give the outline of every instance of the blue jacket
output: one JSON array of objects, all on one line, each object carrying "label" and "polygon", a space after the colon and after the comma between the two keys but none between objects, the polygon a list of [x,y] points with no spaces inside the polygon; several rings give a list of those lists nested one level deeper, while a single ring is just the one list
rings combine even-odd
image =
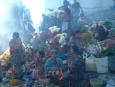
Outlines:
[{"label": "blue jacket", "polygon": [[63,62],[60,58],[56,58],[56,61],[54,62],[49,58],[46,62],[44,68],[45,68],[45,72],[47,75],[48,71],[54,72],[52,71],[55,71],[59,68],[63,69]]}]

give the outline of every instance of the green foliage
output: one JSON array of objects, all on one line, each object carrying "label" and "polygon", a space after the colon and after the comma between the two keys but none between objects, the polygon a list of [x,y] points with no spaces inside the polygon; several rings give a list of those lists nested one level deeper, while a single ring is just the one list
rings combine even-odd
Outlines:
[{"label": "green foliage", "polygon": [[12,73],[7,72],[6,75],[6,77],[11,78],[16,78],[17,75]]},{"label": "green foliage", "polygon": [[111,55],[115,55],[115,48],[111,47],[107,47],[109,48],[103,48],[101,52],[95,55],[93,55],[97,58],[101,58]]},{"label": "green foliage", "polygon": [[106,21],[105,20],[104,25],[107,29],[111,29],[113,25],[112,22],[108,21]]}]

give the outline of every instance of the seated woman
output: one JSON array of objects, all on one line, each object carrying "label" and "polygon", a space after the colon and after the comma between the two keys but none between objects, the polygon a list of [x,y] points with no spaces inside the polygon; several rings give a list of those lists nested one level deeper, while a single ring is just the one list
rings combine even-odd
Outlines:
[{"label": "seated woman", "polygon": [[65,46],[61,46],[58,48],[57,57],[62,59],[63,61],[66,60],[67,60],[68,56],[67,51],[67,47],[69,46],[63,45]]},{"label": "seated woman", "polygon": [[[76,46],[72,46],[69,51],[69,57],[67,62],[68,70],[68,79],[70,80],[66,80],[70,82],[67,82],[66,81],[66,87],[67,87],[69,86],[70,85],[72,86],[70,87],[77,87],[79,82],[81,82],[83,78],[85,70],[84,60],[79,56],[77,52],[78,52],[78,50]],[[71,84],[68,84],[68,86],[67,85],[67,83],[69,83]]]},{"label": "seated woman", "polygon": [[95,33],[95,35],[94,33],[95,37],[98,41],[102,41],[107,39],[108,38],[109,32],[105,27],[105,26],[97,22]]},{"label": "seated woman", "polygon": [[[53,83],[55,85],[60,85],[59,80],[61,80],[61,78],[58,79],[58,75],[60,77],[61,74],[62,76],[63,62],[60,58],[57,58],[56,55],[57,54],[56,50],[52,49],[54,50],[51,50],[50,54],[50,58],[46,60],[48,61],[45,62],[45,72],[50,79],[50,83],[52,84]],[[58,71],[60,72],[57,72]]]}]

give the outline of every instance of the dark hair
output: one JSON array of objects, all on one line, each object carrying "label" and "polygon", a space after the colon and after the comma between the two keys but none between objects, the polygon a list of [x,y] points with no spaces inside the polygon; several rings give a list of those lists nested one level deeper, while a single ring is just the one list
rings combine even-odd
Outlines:
[{"label": "dark hair", "polygon": [[33,52],[33,48],[29,48],[29,50],[31,50],[33,56],[34,50]]},{"label": "dark hair", "polygon": [[69,5],[69,1],[65,0],[63,2],[64,7],[65,6],[68,6]]},{"label": "dark hair", "polygon": [[14,36],[17,38],[19,38],[19,33],[18,32],[14,32],[13,35]]},{"label": "dark hair", "polygon": [[65,53],[66,52],[67,52],[69,47],[67,44],[63,45],[62,47]]},{"label": "dark hair", "polygon": [[41,57],[44,57],[45,54],[44,51],[36,50],[35,49],[34,54],[39,53]]},{"label": "dark hair", "polygon": [[79,50],[79,47],[75,45],[71,46],[70,49],[72,49],[75,54],[81,55],[83,52],[80,48]]}]

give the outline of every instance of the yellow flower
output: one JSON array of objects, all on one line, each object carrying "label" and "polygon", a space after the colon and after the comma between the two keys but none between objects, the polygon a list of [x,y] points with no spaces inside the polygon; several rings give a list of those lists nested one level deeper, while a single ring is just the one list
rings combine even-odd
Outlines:
[{"label": "yellow flower", "polygon": [[11,57],[10,50],[8,49],[1,55],[0,56],[0,61],[4,61],[2,60],[6,61],[9,61]]}]

